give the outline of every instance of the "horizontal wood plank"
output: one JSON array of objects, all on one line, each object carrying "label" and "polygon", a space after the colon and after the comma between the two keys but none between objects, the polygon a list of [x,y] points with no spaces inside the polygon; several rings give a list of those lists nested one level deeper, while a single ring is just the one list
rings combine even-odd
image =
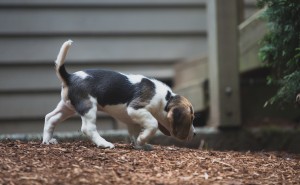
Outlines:
[{"label": "horizontal wood plank", "polygon": [[202,81],[207,79],[208,75],[208,62],[207,57],[202,57],[204,58],[201,58],[190,60],[179,62],[175,65],[174,70],[175,68],[174,83],[174,88],[180,89],[181,88],[189,84],[197,82],[202,82]]},{"label": "horizontal wood plank", "polygon": [[[0,2],[0,6],[20,6],[24,7],[31,6],[82,6],[135,6],[143,6],[141,5],[148,6],[181,6],[194,5],[192,6],[198,5],[198,6],[202,5],[206,5],[206,4],[208,0],[84,0],[86,1],[78,0],[53,0],[49,1],[41,0],[25,0],[27,1],[21,0],[1,0]],[[256,0],[244,0],[246,6],[250,6],[252,7],[256,6]]]},{"label": "horizontal wood plank", "polygon": [[[0,82],[0,93],[6,93],[10,92],[14,93],[18,92],[41,91],[51,91],[60,89],[60,83],[55,73],[54,66],[54,62],[52,62],[48,65],[20,65],[0,66],[0,79],[2,79]],[[81,70],[86,69],[97,69],[97,68],[113,70],[121,72],[127,74],[141,74],[150,77],[161,79],[170,79],[173,75],[174,72],[172,67],[173,61],[162,61],[159,63],[135,64],[136,63],[123,65],[118,63],[114,65],[112,64],[83,64],[72,64],[66,63],[67,70],[71,73]]]},{"label": "horizontal wood plank", "polygon": [[[43,119],[45,115],[55,109],[56,106],[60,100],[60,91],[53,92],[46,92],[40,93],[38,92],[18,93],[0,94],[0,121],[17,120],[33,120],[38,118]],[[106,113],[99,112],[98,116],[103,117],[109,117]]]},{"label": "horizontal wood plank", "polygon": [[183,0],[185,1],[179,0],[84,0],[86,1],[78,0],[53,0],[49,1],[43,0],[25,0],[27,1],[21,0],[1,0],[0,2],[0,6],[54,6],[60,6],[58,7],[65,6],[143,6],[141,5],[148,6],[174,6],[179,5],[177,6],[192,5],[201,5],[206,4],[206,0]]},{"label": "horizontal wood plank", "polygon": [[55,93],[39,93],[17,94],[1,94],[0,97],[0,119],[11,119],[34,118],[39,117],[41,118],[54,109],[59,101],[60,101],[60,92],[58,91]]},{"label": "horizontal wood plank", "polygon": [[174,89],[175,92],[189,99],[189,100],[192,104],[195,112],[197,112],[205,110],[208,106],[208,101],[207,90],[205,86],[205,80],[198,80],[200,81],[196,81],[189,83],[190,82],[186,82],[185,87],[182,86]]},{"label": "horizontal wood plank", "polygon": [[205,9],[193,8],[152,9],[112,9],[108,8],[99,10],[95,8],[85,8],[67,9],[63,8],[57,9],[16,9],[2,8],[0,6],[0,35],[36,35],[55,35],[102,34],[107,34],[142,33],[144,32],[149,34],[154,33],[163,33],[198,32],[202,33],[206,31],[206,22],[207,18]]},{"label": "horizontal wood plank", "polygon": [[93,37],[61,37],[33,38],[29,37],[15,38],[0,38],[0,64],[11,64],[15,63],[19,64],[38,63],[47,63],[55,60],[62,43],[68,39],[72,39],[74,42],[68,54],[67,59],[68,61],[81,63],[91,61],[116,61],[145,60],[165,60],[187,58],[191,57],[195,58],[207,52],[206,37],[126,37],[117,38],[113,37],[100,38],[92,36]]},{"label": "horizontal wood plank", "polygon": [[[0,130],[0,134],[5,134],[26,133],[43,133],[44,121],[43,117],[38,119],[30,120],[23,119],[21,120],[0,120],[1,129]],[[54,134],[58,132],[78,132],[79,136],[80,134],[84,135],[81,132],[81,120],[79,116],[76,117],[72,118],[71,118],[61,123],[56,126]],[[108,130],[110,130],[118,128],[118,125],[115,120],[112,119],[107,117],[98,117],[97,124],[97,130],[103,131]]]},{"label": "horizontal wood plank", "polygon": [[244,0],[245,5],[251,7],[256,7],[257,0]]}]

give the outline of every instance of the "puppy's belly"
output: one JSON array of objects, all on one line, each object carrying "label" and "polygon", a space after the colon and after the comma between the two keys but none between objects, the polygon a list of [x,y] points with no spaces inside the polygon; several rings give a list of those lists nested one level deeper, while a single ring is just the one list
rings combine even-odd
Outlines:
[{"label": "puppy's belly", "polygon": [[132,119],[128,116],[127,110],[127,106],[124,104],[120,104],[116,105],[107,105],[103,107],[102,106],[98,106],[98,110],[104,112],[108,114],[114,118],[122,122],[127,124],[131,124],[134,123]]}]

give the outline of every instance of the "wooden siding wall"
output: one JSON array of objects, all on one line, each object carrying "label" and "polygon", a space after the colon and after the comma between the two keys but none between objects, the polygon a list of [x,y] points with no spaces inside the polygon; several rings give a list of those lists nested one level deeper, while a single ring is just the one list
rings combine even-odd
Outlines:
[{"label": "wooden siding wall", "polygon": [[[43,124],[43,116],[54,108],[60,97],[59,88],[60,84],[54,72],[54,62],[60,46],[66,40],[71,38],[74,42],[67,58],[67,69],[71,72],[85,68],[106,68],[128,73],[138,73],[161,79],[169,79],[173,77],[173,64],[184,59],[197,58],[207,54],[207,32],[206,0],[84,0],[0,0],[0,110],[0,134],[18,131],[30,132],[41,131]],[[253,0],[247,0],[245,13],[247,17],[256,9]]]}]

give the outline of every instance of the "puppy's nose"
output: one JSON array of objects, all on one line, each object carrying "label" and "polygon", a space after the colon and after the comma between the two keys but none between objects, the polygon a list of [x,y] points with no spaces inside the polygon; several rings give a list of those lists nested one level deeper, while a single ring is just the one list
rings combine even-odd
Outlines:
[{"label": "puppy's nose", "polygon": [[197,136],[196,135],[195,131],[193,134],[193,137]]}]

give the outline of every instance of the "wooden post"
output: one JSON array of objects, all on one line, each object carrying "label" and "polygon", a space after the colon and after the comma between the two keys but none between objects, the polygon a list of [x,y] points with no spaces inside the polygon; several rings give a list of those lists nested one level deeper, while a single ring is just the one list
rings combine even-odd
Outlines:
[{"label": "wooden post", "polygon": [[241,120],[240,115],[240,101],[239,82],[238,51],[238,21],[237,0],[208,0],[208,25],[209,69],[210,111],[210,125],[222,127],[231,127],[240,125]]},{"label": "wooden post", "polygon": [[243,22],[245,17],[244,12],[245,7],[244,2],[244,0],[237,0],[237,18],[238,24],[242,23]]}]

